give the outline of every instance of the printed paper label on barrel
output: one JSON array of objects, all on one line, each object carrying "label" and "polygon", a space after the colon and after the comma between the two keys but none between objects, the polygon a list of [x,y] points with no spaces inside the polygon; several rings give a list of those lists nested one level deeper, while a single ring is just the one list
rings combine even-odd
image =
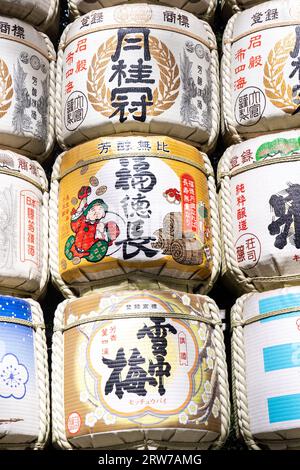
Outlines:
[{"label": "printed paper label on barrel", "polygon": [[[286,162],[263,166],[233,176],[231,185],[233,220],[234,242],[237,260],[240,267],[249,277],[264,276],[292,275],[299,273],[300,251],[300,227],[298,222],[299,216],[300,187],[298,183],[297,175],[299,162]],[[277,134],[268,138],[262,137],[234,146],[233,155],[230,161],[232,171],[241,167],[275,157],[283,158],[299,154],[299,138],[297,132],[292,131],[289,133]],[[265,182],[257,185],[257,180]]]},{"label": "printed paper label on barrel", "polygon": [[[61,181],[59,204],[60,222],[59,226],[60,258],[61,275],[67,280],[71,270],[87,268],[90,273],[101,265],[101,270],[118,269],[120,263],[130,269],[138,268],[143,269],[159,267],[166,261],[170,261],[170,267],[176,270],[178,276],[181,272],[192,273],[202,269],[198,276],[207,277],[211,268],[211,238],[209,200],[206,179],[201,171],[184,161],[180,162],[173,156],[172,142],[145,137],[132,139],[126,138],[102,140],[92,144],[90,151],[94,158],[91,164],[85,164],[81,158],[80,168],[66,174]],[[64,157],[62,170],[74,167],[79,159],[76,153]],[[96,155],[92,149],[98,145]],[[120,158],[114,158],[119,152]],[[157,158],[156,153],[162,157]]]},{"label": "printed paper label on barrel", "polygon": [[[178,306],[181,299],[164,292],[160,294],[153,293],[106,295],[98,300],[98,307],[95,298],[91,301],[97,310],[90,313],[76,302],[68,305],[65,320],[68,325],[80,319],[80,313],[84,311],[91,317],[99,310],[104,315],[124,313],[124,319],[106,320],[83,324],[68,331],[65,335],[65,410],[66,430],[68,438],[86,434],[122,429],[132,429],[137,426],[194,428],[219,432],[220,422],[220,405],[216,371],[217,366],[211,328],[202,323],[171,318],[167,313],[174,305]],[[143,318],[126,318],[126,313],[147,312]],[[74,428],[74,415],[81,417],[77,421],[77,429]]]},{"label": "printed paper label on barrel", "polygon": [[[45,142],[47,137],[49,76],[49,61],[39,50],[46,48],[45,44],[36,43],[36,34],[30,34],[30,29],[25,27],[25,23],[17,22],[10,18],[1,17],[1,28],[0,77],[0,125],[1,133],[13,134],[20,137],[30,137],[38,141]],[[29,47],[32,42],[36,46],[33,48]],[[7,141],[7,145],[12,145]]]},{"label": "printed paper label on barrel", "polygon": [[39,432],[39,408],[38,393],[36,379],[36,371],[34,341],[34,330],[27,326],[13,323],[14,319],[32,321],[32,317],[30,305],[25,301],[16,298],[0,296],[0,316],[8,319],[0,322],[0,428],[1,444],[7,444],[30,441],[37,437]]},{"label": "printed paper label on barrel", "polygon": [[[240,133],[258,132],[262,130],[272,130],[296,127],[299,123],[299,109],[300,37],[300,27],[296,24],[290,24],[300,17],[295,2],[268,2],[269,6],[259,5],[243,13],[237,18],[234,28],[234,35],[239,39],[233,42],[231,52],[231,89],[233,97],[232,112],[237,128]],[[274,122],[266,128],[264,122],[266,118]],[[245,37],[239,38],[238,35],[246,31]],[[279,25],[285,21],[287,25]],[[278,24],[278,28],[271,27]],[[286,121],[286,126],[281,124]]]},{"label": "printed paper label on barrel", "polygon": [[[72,144],[81,142],[80,130],[88,132],[88,129],[102,125],[105,133],[120,132],[128,130],[149,130],[142,124],[154,121],[166,122],[170,127],[177,125],[174,136],[188,138],[191,133],[191,128],[199,128],[199,134],[196,138],[206,142],[212,125],[211,108],[211,87],[210,52],[207,46],[197,40],[197,34],[201,34],[203,27],[200,22],[198,30],[194,32],[196,19],[189,16],[177,14],[176,10],[167,11],[162,7],[146,5],[124,5],[101,11],[96,11],[79,19],[69,34],[69,42],[64,51],[63,80],[62,85],[63,135],[67,139],[78,131],[75,140],[69,140]],[[90,138],[98,136],[94,132]],[[179,126],[188,128],[183,131]]]}]

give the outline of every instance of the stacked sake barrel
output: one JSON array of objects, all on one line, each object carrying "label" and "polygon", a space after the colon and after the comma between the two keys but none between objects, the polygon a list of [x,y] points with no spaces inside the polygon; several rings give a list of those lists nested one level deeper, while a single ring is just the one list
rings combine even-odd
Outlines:
[{"label": "stacked sake barrel", "polygon": [[55,57],[55,51],[48,37],[34,28],[30,23],[45,31],[56,14],[57,2],[12,2],[2,1],[0,7],[1,16],[0,95],[0,289],[0,449],[43,449],[49,434],[49,387],[47,353],[43,314],[39,305],[35,300],[43,294],[48,280],[48,184],[44,170],[40,164],[51,152],[54,142]]},{"label": "stacked sake barrel", "polygon": [[299,222],[300,208],[300,187],[298,179],[300,147],[298,71],[300,11],[295,2],[286,0],[267,2],[234,15],[229,21],[224,33],[223,44],[222,75],[223,133],[230,146],[223,155],[218,167],[219,194],[223,244],[223,274],[227,284],[240,293],[249,292],[238,300],[232,311],[233,382],[237,429],[251,448],[291,449],[300,448],[299,381],[298,338],[299,334],[300,254]]},{"label": "stacked sake barrel", "polygon": [[[56,445],[64,449],[84,448],[127,449],[131,448],[190,449],[220,447],[228,434],[229,404],[227,377],[221,317],[216,304],[204,294],[212,287],[220,267],[219,227],[214,176],[206,151],[214,148],[219,131],[218,60],[215,38],[209,25],[188,12],[166,6],[115,2],[123,5],[92,11],[77,19],[65,29],[60,42],[57,66],[57,138],[65,152],[58,157],[53,168],[50,201],[50,264],[53,280],[67,299],[57,307],[54,324],[52,372],[53,416],[53,440]],[[178,2],[202,14],[210,2]],[[81,13],[88,2],[72,2]]]}]

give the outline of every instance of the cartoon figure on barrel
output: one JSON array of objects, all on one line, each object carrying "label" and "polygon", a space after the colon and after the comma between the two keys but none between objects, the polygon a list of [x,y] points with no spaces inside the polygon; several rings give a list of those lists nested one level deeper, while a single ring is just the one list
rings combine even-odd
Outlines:
[{"label": "cartoon figure on barrel", "polygon": [[121,233],[119,227],[115,222],[109,221],[105,223],[103,220],[108,212],[108,205],[100,198],[95,199],[88,203],[87,200],[91,192],[90,186],[82,186],[78,193],[79,205],[77,209],[73,208],[71,212],[71,228],[75,235],[71,235],[68,239],[65,246],[65,254],[68,259],[73,261],[74,264],[79,264],[82,258],[94,263],[102,260],[106,255],[109,248]]}]

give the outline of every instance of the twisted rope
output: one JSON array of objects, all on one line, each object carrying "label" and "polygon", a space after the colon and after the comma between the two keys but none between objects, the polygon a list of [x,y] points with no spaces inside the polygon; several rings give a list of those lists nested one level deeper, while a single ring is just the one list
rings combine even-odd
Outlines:
[{"label": "twisted rope", "polygon": [[[232,372],[234,392],[233,396],[234,412],[237,433],[240,433],[243,437],[248,447],[254,450],[260,450],[254,439],[251,430],[248,405],[247,390],[246,365],[244,334],[244,330],[242,326],[237,326],[233,328],[232,337]],[[242,321],[244,303],[253,294],[246,294],[239,298],[231,311],[231,320],[232,324]]]},{"label": "twisted rope", "polygon": [[52,59],[49,59],[49,83],[48,106],[48,120],[47,139],[45,143],[45,151],[39,156],[42,160],[46,159],[52,151],[55,141],[55,110],[57,105],[56,100],[56,65],[55,61],[56,55],[53,45],[50,40],[46,34],[41,33],[42,37],[43,37],[47,47],[49,56]]},{"label": "twisted rope", "polygon": [[[33,323],[37,325],[37,327],[34,333],[35,357],[39,403],[39,433],[33,449],[42,449],[46,443],[49,435],[50,421],[50,409],[49,386],[49,377],[48,366],[47,349],[43,313],[39,304],[33,300],[29,299],[28,302],[30,303]],[[38,325],[42,325],[42,327],[38,326]]]},{"label": "twisted rope", "polygon": [[239,14],[236,14],[230,18],[225,29],[223,39],[223,47],[222,45],[223,55],[221,64],[221,68],[222,110],[222,127],[223,135],[227,135],[231,142],[232,143],[238,143],[243,140],[236,130],[236,125],[233,114],[232,102],[233,98],[231,92],[231,52],[232,46],[230,42],[233,36],[234,24]]},{"label": "twisted rope", "polygon": [[208,41],[211,46],[210,56],[211,58],[211,89],[212,93],[211,98],[211,106],[212,126],[209,138],[206,144],[200,147],[204,150],[202,151],[208,153],[214,149],[219,134],[220,126],[220,92],[219,69],[219,64],[218,51],[212,48],[216,43],[216,38],[214,34],[212,29],[208,23],[203,22],[203,25],[207,33],[207,37]]},{"label": "twisted rope", "polygon": [[64,326],[64,313],[66,305],[70,302],[66,300],[57,306],[54,318],[54,327],[56,331],[53,335],[52,340],[52,360],[51,364],[52,376],[52,382],[51,386],[52,396],[52,440],[54,444],[64,449],[72,449],[72,447],[68,441],[66,436],[65,425],[64,396],[64,340],[62,331],[58,331]]}]

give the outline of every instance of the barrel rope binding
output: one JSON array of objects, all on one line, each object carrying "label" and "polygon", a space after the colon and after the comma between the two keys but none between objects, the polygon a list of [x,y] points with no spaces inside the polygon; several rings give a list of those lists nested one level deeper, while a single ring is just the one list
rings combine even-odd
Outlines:
[{"label": "barrel rope binding", "polygon": [[223,124],[225,135],[228,133],[232,143],[240,143],[243,139],[239,134],[236,129],[236,125],[233,114],[232,106],[231,83],[231,51],[232,47],[231,43],[226,40],[233,38],[233,31],[235,22],[238,16],[238,12],[236,14],[232,16],[228,22],[224,32],[223,41],[222,74],[221,72],[222,92],[222,102],[223,116],[224,122]]},{"label": "barrel rope binding", "polygon": [[64,370],[63,366],[64,362],[64,342],[63,333],[59,329],[63,326],[65,306],[70,302],[66,300],[59,304],[56,310],[54,318],[54,329],[57,330],[52,337],[52,362],[51,366],[52,372],[52,380],[51,384],[52,396],[52,401],[51,405],[52,409],[52,439],[54,444],[59,446],[64,449],[70,450],[74,447],[69,442],[66,435],[64,402]]},{"label": "barrel rope binding", "polygon": [[[237,419],[237,431],[241,433],[248,447],[254,450],[260,450],[252,434],[250,424],[250,419],[247,396],[246,362],[245,351],[244,329],[240,326],[233,328],[231,346],[232,344],[232,374],[234,387],[233,401],[235,412]],[[253,295],[250,293],[244,295],[237,300],[231,311],[231,323],[238,322],[242,320],[245,301]]]},{"label": "barrel rope binding", "polygon": [[[48,360],[45,328],[38,328],[35,332],[36,359],[36,363],[38,378],[39,404],[40,404],[40,427],[38,439],[36,444],[36,448],[44,447],[48,438],[50,427],[50,398],[49,379]],[[30,303],[32,312],[33,319],[35,323],[43,323],[43,314],[40,305],[32,299],[27,301]]]},{"label": "barrel rope binding", "polygon": [[[201,145],[201,149],[202,149],[204,153],[212,151],[215,145],[219,134],[220,126],[220,90],[219,67],[219,60],[218,51],[214,48],[210,49],[210,57],[211,93],[211,122],[212,128],[210,133],[209,138],[206,144]],[[211,27],[208,23],[204,23],[204,27],[207,33],[208,39],[212,48],[216,40],[215,36]]]},{"label": "barrel rope binding", "polygon": [[54,59],[51,59],[49,63],[49,78],[48,111],[48,118],[47,122],[48,124],[46,145],[45,146],[45,151],[42,153],[41,158],[45,159],[51,152],[55,142],[55,110],[57,106],[56,97],[56,54],[52,43],[49,38],[46,34],[41,33],[47,46],[50,55],[54,55]]}]

